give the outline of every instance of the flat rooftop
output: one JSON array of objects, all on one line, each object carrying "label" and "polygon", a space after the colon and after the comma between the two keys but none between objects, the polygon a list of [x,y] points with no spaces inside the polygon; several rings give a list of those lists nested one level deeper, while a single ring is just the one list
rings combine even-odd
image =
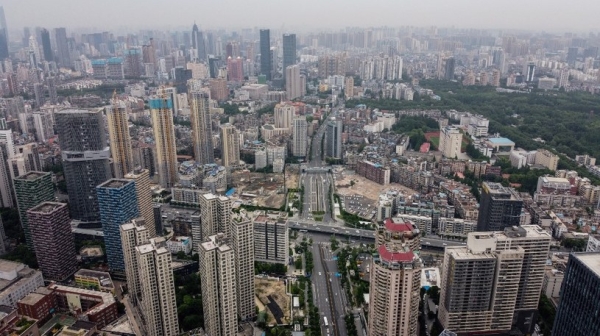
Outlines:
[{"label": "flat rooftop", "polygon": [[98,279],[102,286],[107,287],[113,287],[112,280],[109,273],[100,271],[85,269],[81,269],[75,273],[75,276],[89,277]]},{"label": "flat rooftop", "polygon": [[68,206],[64,203],[52,202],[44,202],[33,208],[27,211],[29,212],[44,213],[51,213],[59,209]]},{"label": "flat rooftop", "polygon": [[514,146],[515,144],[514,142],[507,138],[501,137],[499,138],[490,138],[489,137],[488,142],[494,145],[505,146]]},{"label": "flat rooftop", "polygon": [[578,259],[578,260],[592,271],[594,272],[597,277],[600,277],[600,253],[574,253],[576,254],[571,254],[571,257]]},{"label": "flat rooftop", "polygon": [[31,181],[50,174],[51,173],[45,172],[31,171],[22,175],[15,178],[15,179],[20,180],[27,180]]},{"label": "flat rooftop", "polygon": [[32,292],[30,293],[20,300],[17,302],[28,305],[34,305],[47,296],[45,295],[34,292]]},{"label": "flat rooftop", "polygon": [[133,183],[133,181],[124,179],[111,179],[100,185],[97,187],[108,188],[121,188],[127,184],[129,183]]}]

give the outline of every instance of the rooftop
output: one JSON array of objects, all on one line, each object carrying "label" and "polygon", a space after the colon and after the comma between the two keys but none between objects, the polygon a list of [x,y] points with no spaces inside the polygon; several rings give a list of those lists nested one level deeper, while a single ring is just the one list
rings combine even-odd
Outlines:
[{"label": "rooftop", "polygon": [[595,253],[581,253],[571,254],[571,257],[578,259],[579,261],[587,267],[593,272],[594,272],[596,276],[600,277],[600,253],[593,252]]},{"label": "rooftop", "polygon": [[47,172],[30,171],[22,175],[15,178],[15,179],[20,180],[34,180],[39,178],[51,174]]},{"label": "rooftop", "polygon": [[107,272],[98,271],[86,269],[81,269],[75,273],[75,277],[79,276],[84,277],[97,278],[100,283],[103,287],[113,287],[112,279],[111,278],[109,273]]},{"label": "rooftop", "polygon": [[510,145],[514,146],[515,144],[514,142],[507,138],[500,137],[502,138],[489,138],[488,141],[489,142],[494,145],[506,146],[510,146]]},{"label": "rooftop", "polygon": [[39,293],[33,292],[31,293],[30,293],[20,300],[18,302],[26,305],[34,305],[47,296]]},{"label": "rooftop", "polygon": [[401,219],[395,218],[389,218],[385,220],[385,226],[387,230],[395,232],[410,232],[414,230],[412,223],[408,222],[403,222],[405,221],[400,222]]},{"label": "rooftop", "polygon": [[385,245],[381,245],[378,249],[379,254],[381,259],[390,262],[409,262],[413,260],[414,259],[414,255],[412,251],[404,252],[396,252],[388,250]]},{"label": "rooftop", "polygon": [[106,188],[121,188],[127,184],[130,183],[134,183],[133,181],[124,179],[111,179],[101,184],[97,187]]},{"label": "rooftop", "polygon": [[27,211],[29,212],[44,213],[51,213],[59,209],[68,206],[64,203],[52,202],[44,202],[29,210]]}]

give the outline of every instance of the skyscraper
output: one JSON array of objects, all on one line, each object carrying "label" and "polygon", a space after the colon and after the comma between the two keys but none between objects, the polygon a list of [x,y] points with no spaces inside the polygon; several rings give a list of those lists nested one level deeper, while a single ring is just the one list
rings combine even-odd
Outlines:
[{"label": "skyscraper", "polygon": [[454,57],[451,57],[446,59],[444,80],[445,79],[448,80],[452,80],[454,79],[455,65],[455,61]]},{"label": "skyscraper", "polygon": [[46,82],[48,89],[48,95],[50,103],[51,104],[55,105],[58,103],[57,86],[57,78],[54,76],[49,76],[46,78]]},{"label": "skyscraper", "polygon": [[192,45],[193,49],[196,49],[198,57],[199,60],[205,62],[207,61],[207,55],[206,46],[203,34],[198,28],[198,26],[194,23],[192,31]]},{"label": "skyscraper", "polygon": [[526,66],[525,77],[525,81],[528,82],[533,82],[535,75],[535,63],[531,62],[529,62]]},{"label": "skyscraper", "polygon": [[286,87],[287,99],[291,100],[302,97],[305,93],[306,82],[304,76],[300,75],[300,69],[299,65],[292,65],[285,68],[286,80]]},{"label": "skyscraper", "polygon": [[487,182],[483,182],[478,219],[477,231],[497,231],[509,227],[520,225],[520,218],[523,205],[523,201],[514,189],[505,187],[499,183]]},{"label": "skyscraper", "polygon": [[54,30],[57,50],[58,60],[59,64],[64,67],[71,67],[71,59],[70,54],[67,37],[66,29],[61,27]]},{"label": "skyscraper", "polygon": [[153,98],[149,101],[155,141],[156,145],[156,160],[158,163],[159,184],[164,188],[170,188],[178,181],[177,164],[177,159],[175,133],[173,122],[173,100],[165,98]]},{"label": "skyscraper", "polygon": [[134,305],[139,305],[142,298],[141,282],[143,281],[139,274],[140,271],[135,247],[142,245],[147,244],[150,238],[148,230],[145,221],[140,217],[120,226],[120,235],[124,261],[125,265],[125,273],[127,280],[127,286],[129,297],[131,298]]},{"label": "skyscraper", "polygon": [[58,135],[69,199],[69,206],[72,218],[83,221],[96,222],[100,220],[99,208],[95,187],[112,177],[109,164],[110,151],[106,141],[104,122],[101,111],[76,110],[70,109],[54,113],[56,131]]},{"label": "skyscraper", "polygon": [[190,119],[192,128],[194,155],[195,161],[200,164],[207,164],[214,163],[214,149],[212,135],[212,131],[210,115],[210,105],[209,96],[204,92],[191,92],[189,95],[189,105],[191,113]]},{"label": "skyscraper", "polygon": [[9,161],[15,154],[12,133],[12,129],[0,130],[0,206],[7,208],[14,207],[14,195],[12,177],[10,172]]},{"label": "skyscraper", "polygon": [[293,156],[300,157],[305,157],[307,154],[307,119],[303,116],[298,116],[293,121],[293,146],[292,150]]},{"label": "skyscraper", "polygon": [[573,253],[570,254],[560,292],[560,301],[557,309],[552,332],[552,335],[560,336],[596,335],[600,334],[600,319],[598,319],[598,312],[600,309],[600,301],[596,299],[600,296],[600,253]]},{"label": "skyscraper", "polygon": [[342,159],[342,137],[343,125],[342,120],[332,119],[327,122],[326,137],[325,156],[336,159]]},{"label": "skyscraper", "polygon": [[27,244],[30,249],[33,250],[33,243],[30,232],[27,210],[32,208],[43,202],[50,202],[55,200],[54,191],[54,186],[52,180],[52,176],[50,172],[44,172],[32,171],[13,179],[14,186],[21,225],[23,229]]},{"label": "skyscraper", "polygon": [[400,335],[417,335],[419,308],[419,297],[422,262],[417,254],[420,247],[420,233],[415,224],[397,218],[395,219],[386,219],[376,233],[376,244],[378,248],[378,257],[374,257],[371,264],[372,268],[370,275],[369,330],[369,336]]},{"label": "skyscraper", "polygon": [[133,156],[131,140],[129,132],[127,108],[123,102],[117,99],[113,99],[111,107],[107,108],[107,114],[106,112],[110,144],[111,154],[113,161],[115,178],[121,178],[126,174],[133,170]]},{"label": "skyscraper", "polygon": [[152,192],[150,188],[149,170],[138,167],[131,172],[125,175],[124,178],[128,180],[133,180],[135,184],[137,203],[140,216],[144,219],[149,234],[149,238],[152,238],[158,235],[162,235],[162,230],[157,230],[156,222],[154,216],[154,211],[152,201]]},{"label": "skyscraper", "polygon": [[236,257],[235,259],[237,298],[238,318],[243,321],[250,321],[256,316],[255,307],[254,260],[254,248],[253,225],[252,221],[245,212],[238,215],[234,215],[231,221],[230,231],[231,233],[230,245],[234,252]]},{"label": "skyscraper", "polygon": [[[295,65],[297,56],[296,52],[297,48],[296,41],[296,34],[283,34],[283,66],[284,72],[288,66]],[[288,74],[284,73],[284,77],[287,85],[287,75]]]},{"label": "skyscraper", "polygon": [[44,278],[52,280],[63,281],[77,271],[78,266],[73,235],[71,231],[71,227],[68,208],[68,204],[53,202],[43,202],[27,211],[29,226],[32,240],[37,259]]},{"label": "skyscraper", "polygon": [[54,59],[52,47],[51,48],[50,34],[48,30],[44,28],[42,28],[41,33],[41,40],[43,52],[44,60],[48,62],[52,62]]},{"label": "skyscraper", "polygon": [[236,336],[238,323],[237,312],[237,292],[235,256],[235,252],[227,243],[228,241],[222,233],[217,235],[210,236],[208,241],[201,244],[201,248],[199,252],[199,268],[200,280],[202,284],[202,296],[204,320],[205,332],[209,335],[232,336]]},{"label": "skyscraper", "polygon": [[232,124],[226,124],[221,126],[220,130],[221,142],[221,150],[222,166],[229,167],[238,165],[240,160],[239,145],[239,132]]},{"label": "skyscraper", "polygon": [[148,243],[143,245],[139,245],[135,248],[139,272],[141,292],[141,311],[144,317],[146,334],[150,336],[174,336],[179,335],[179,330],[174,279],[171,264],[171,253],[166,247],[166,243],[163,237],[150,239]]},{"label": "skyscraper", "polygon": [[271,80],[272,59],[271,58],[270,33],[270,29],[260,29],[260,55],[261,53],[260,62],[260,68],[261,74],[265,75],[267,80]]},{"label": "skyscraper", "polygon": [[578,56],[579,50],[577,47],[570,47],[569,46],[566,60],[570,67],[576,66],[575,65]]},{"label": "skyscraper", "polygon": [[111,271],[124,272],[125,268],[120,233],[120,226],[140,216],[136,194],[135,182],[131,180],[121,179],[110,179],[110,180],[97,186],[98,201],[100,206],[100,213],[108,263]]},{"label": "skyscraper", "polygon": [[9,53],[8,46],[9,43],[8,38],[8,30],[4,10],[2,6],[0,6],[0,59],[3,60],[9,57]]}]

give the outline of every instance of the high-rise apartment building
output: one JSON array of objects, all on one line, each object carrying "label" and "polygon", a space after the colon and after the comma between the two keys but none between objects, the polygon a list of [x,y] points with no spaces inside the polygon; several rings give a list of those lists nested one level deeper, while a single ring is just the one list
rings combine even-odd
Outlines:
[{"label": "high-rise apartment building", "polygon": [[422,262],[418,255],[420,233],[415,224],[400,220],[388,219],[378,228],[376,242],[378,254],[372,258],[370,277],[369,328],[369,336],[383,336],[392,335],[403,336],[416,335],[418,328],[419,305],[420,295]]},{"label": "high-rise apartment building", "polygon": [[210,236],[208,241],[202,243],[199,253],[199,268],[200,280],[202,284],[202,296],[204,320],[205,332],[209,335],[232,336],[236,336],[238,323],[237,312],[237,290],[235,262],[236,257],[233,249],[228,245],[228,241],[222,233],[214,236]]},{"label": "high-rise apartment building", "polygon": [[69,213],[67,204],[54,202],[43,202],[27,211],[28,220],[31,237],[38,262],[44,278],[52,280],[61,281],[66,279],[77,271],[78,267],[77,257],[73,235],[71,231],[71,227]]},{"label": "high-rise apartment building", "polygon": [[6,208],[14,207],[14,196],[13,185],[10,166],[9,165],[10,160],[14,157],[15,153],[12,135],[12,129],[0,130],[0,206]]},{"label": "high-rise apartment building", "polygon": [[229,124],[225,124],[220,126],[221,148],[221,157],[222,161],[221,165],[228,168],[232,166],[238,166],[240,159],[239,142],[240,142],[238,130],[233,125]]},{"label": "high-rise apartment building", "polygon": [[517,246],[523,248],[524,254],[522,269],[520,276],[517,293],[517,297],[514,309],[513,326],[517,328],[524,334],[533,334],[538,315],[537,310],[541,291],[543,286],[545,267],[552,239],[550,234],[536,225],[522,225],[524,226],[507,228],[500,232],[496,232],[496,250],[509,250]]},{"label": "high-rise apartment building", "polygon": [[284,71],[286,75],[286,87],[287,99],[292,100],[304,96],[306,91],[306,80],[304,76],[300,74],[300,65],[292,65],[285,68],[284,67]]},{"label": "high-rise apartment building", "polygon": [[139,245],[135,247],[140,280],[141,294],[141,298],[140,309],[144,317],[146,334],[150,336],[175,336],[180,334],[177,311],[174,278],[171,263],[171,253],[167,248],[163,237],[150,239],[148,243],[143,245]]},{"label": "high-rise apartment building", "polygon": [[193,236],[192,239],[197,251],[199,250],[199,244],[204,241],[210,236],[216,235],[218,233],[224,233],[226,237],[230,237],[231,211],[231,200],[225,196],[219,196],[212,194],[205,194],[200,196],[199,201],[201,212],[200,221],[201,219],[201,226],[199,232],[192,232]]},{"label": "high-rise apartment building", "polygon": [[345,77],[344,90],[345,99],[351,99],[354,95],[354,77],[350,76]]},{"label": "high-rise apartment building", "polygon": [[470,236],[466,247],[447,247],[444,256],[444,268],[442,273],[441,282],[442,289],[438,314],[441,324],[447,329],[459,334],[496,331],[505,332],[510,331],[519,278],[521,270],[524,252],[522,248],[516,247],[507,251],[496,251],[494,241],[486,237]]},{"label": "high-rise apartment building", "polygon": [[96,222],[100,220],[100,216],[96,191],[96,186],[111,178],[111,172],[109,163],[110,151],[106,140],[104,120],[101,111],[94,111],[69,109],[54,113],[55,123],[62,156],[63,165],[69,199],[70,214],[73,219],[90,222]]},{"label": "high-rise apartment building", "polygon": [[202,164],[207,164],[214,163],[214,150],[210,114],[210,100],[208,95],[204,92],[191,92],[189,95],[189,105],[191,112],[190,121],[191,121],[194,158],[197,163]]},{"label": "high-rise apartment building", "polygon": [[121,178],[125,175],[133,170],[134,168],[132,147],[128,124],[128,115],[126,106],[124,102],[114,99],[112,102],[112,106],[108,108],[106,113],[110,144],[111,154],[114,167],[114,174],[116,178]]},{"label": "high-rise apartment building", "polygon": [[262,75],[265,75],[267,80],[271,80],[272,59],[271,58],[270,33],[270,29],[260,29],[260,71]]},{"label": "high-rise apartment building", "polygon": [[273,217],[266,214],[260,214],[253,220],[254,230],[254,256],[256,261],[272,263],[287,264],[289,255],[289,238],[287,225],[287,221],[283,218]]},{"label": "high-rise apartment building", "polygon": [[562,283],[560,295],[560,301],[557,310],[553,328],[552,335],[559,336],[596,335],[600,334],[600,320],[597,313],[600,309],[600,301],[596,299],[600,296],[600,253],[572,253],[569,258]]},{"label": "high-rise apartment building", "polygon": [[332,119],[327,122],[326,134],[325,139],[326,140],[325,147],[325,156],[336,159],[342,159],[343,152],[342,143],[342,139],[343,125],[342,120]]},{"label": "high-rise apartment building", "polygon": [[477,231],[498,231],[508,227],[516,226],[520,225],[520,221],[523,204],[523,200],[514,189],[502,186],[500,183],[487,182],[483,182],[478,218]]},{"label": "high-rise apartment building", "polygon": [[32,171],[13,179],[14,187],[16,196],[17,206],[19,213],[21,223],[28,247],[33,251],[33,242],[31,236],[29,227],[28,210],[44,202],[50,202],[55,200],[54,189],[54,185],[52,181],[52,176],[50,172],[44,172]]},{"label": "high-rise apartment building", "polygon": [[537,225],[526,225],[521,227],[512,227],[496,232],[477,232],[469,233],[466,246],[446,248],[441,281],[441,295],[439,309],[439,320],[445,328],[459,334],[506,333],[517,328],[524,334],[532,334],[537,318],[537,307],[543,282],[545,266],[551,239],[550,235]]},{"label": "high-rise apartment building", "polygon": [[318,62],[318,74],[320,78],[326,78],[330,76],[337,75],[344,76],[346,72],[346,54],[337,54],[335,55],[330,55],[320,56]]},{"label": "high-rise apartment building", "polygon": [[173,100],[165,98],[151,98],[149,102],[156,148],[155,152],[160,185],[164,188],[171,188],[178,180],[175,132],[173,122]]},{"label": "high-rise apartment building", "polygon": [[230,235],[231,233],[230,245],[236,256],[235,261],[237,289],[237,306],[239,319],[243,321],[250,321],[256,316],[255,307],[254,260],[254,250],[253,221],[243,212],[238,215],[234,215],[230,223]]},{"label": "high-rise apartment building", "polygon": [[274,109],[274,124],[275,128],[281,128],[290,129],[292,125],[292,122],[295,116],[295,108],[293,105],[282,103],[284,104],[277,104]]},{"label": "high-rise apartment building", "polygon": [[[290,66],[295,65],[297,56],[296,49],[297,51],[296,38],[296,34],[283,34],[283,58],[282,62],[284,71]],[[284,74],[284,78],[287,86],[288,74]]]},{"label": "high-rise apartment building", "polygon": [[559,157],[555,154],[546,149],[541,149],[536,152],[535,157],[535,164],[541,165],[547,168],[547,169],[556,171],[558,166]]},{"label": "high-rise apartment building", "polygon": [[125,175],[124,178],[128,180],[133,180],[135,184],[135,190],[139,214],[144,220],[149,233],[149,238],[162,235],[162,230],[158,230],[154,216],[154,210],[152,200],[152,192],[150,188],[150,179],[148,170],[137,167],[131,172]]},{"label": "high-rise apartment building", "polygon": [[298,116],[293,121],[293,141],[292,152],[293,156],[300,157],[305,157],[307,154],[307,149],[308,143],[307,136],[308,124],[306,118],[303,116]]},{"label": "high-rise apartment building", "polygon": [[112,179],[97,186],[97,192],[100,208],[100,213],[107,257],[109,268],[113,271],[123,272],[125,269],[120,234],[120,226],[140,216],[136,194],[136,187],[134,181],[125,179]]},{"label": "high-rise apartment building", "polygon": [[447,126],[441,129],[439,141],[439,149],[445,157],[453,159],[458,157],[461,152],[462,138],[462,133],[455,127],[451,126]]},{"label": "high-rise apartment building", "polygon": [[121,243],[123,251],[123,255],[125,266],[125,273],[127,280],[128,293],[134,305],[139,305],[142,298],[141,282],[145,280],[140,277],[139,271],[140,273],[136,251],[135,247],[142,245],[147,244],[150,238],[148,229],[143,218],[138,218],[120,226],[120,231]]},{"label": "high-rise apartment building", "polygon": [[226,100],[229,96],[229,91],[227,87],[227,80],[224,78],[214,78],[209,81],[210,95],[211,99],[221,102]]}]

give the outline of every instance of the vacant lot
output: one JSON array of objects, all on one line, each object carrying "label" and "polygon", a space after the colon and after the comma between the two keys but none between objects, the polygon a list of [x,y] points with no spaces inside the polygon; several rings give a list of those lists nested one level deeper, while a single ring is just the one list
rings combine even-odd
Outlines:
[{"label": "vacant lot", "polygon": [[290,297],[286,294],[284,281],[264,278],[255,278],[256,296],[263,306],[266,306],[267,314],[267,318],[266,322],[268,325],[275,324],[288,324],[291,322],[290,317],[291,316],[290,309],[291,304]]}]

